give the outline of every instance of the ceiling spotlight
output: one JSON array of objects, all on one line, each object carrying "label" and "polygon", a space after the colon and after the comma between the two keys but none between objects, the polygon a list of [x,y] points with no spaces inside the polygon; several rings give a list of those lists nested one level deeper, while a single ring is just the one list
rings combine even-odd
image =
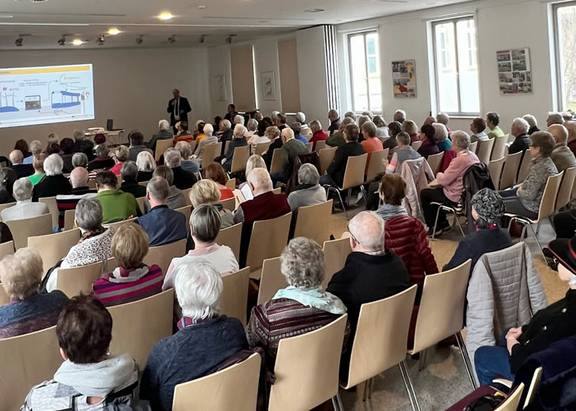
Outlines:
[{"label": "ceiling spotlight", "polygon": [[61,46],[65,46],[66,42],[66,37],[67,36],[63,35],[62,36],[57,42],[58,45]]},{"label": "ceiling spotlight", "polygon": [[112,27],[108,29],[107,32],[108,35],[115,36],[121,33],[121,31],[116,27]]},{"label": "ceiling spotlight", "polygon": [[170,44],[174,44],[176,41],[176,37],[177,36],[173,35],[169,37],[168,38],[168,43]]},{"label": "ceiling spotlight", "polygon": [[80,46],[84,44],[85,42],[82,40],[78,38],[77,38],[73,40],[72,43],[73,46]]},{"label": "ceiling spotlight", "polygon": [[206,42],[207,35],[203,34],[202,34],[200,38],[200,43],[203,44]]},{"label": "ceiling spotlight", "polygon": [[226,42],[227,44],[231,44],[234,38],[234,37],[238,36],[235,34],[231,34],[226,37]]},{"label": "ceiling spotlight", "polygon": [[162,11],[157,17],[159,20],[164,21],[168,21],[174,18],[174,16],[171,12],[167,11]]},{"label": "ceiling spotlight", "polygon": [[104,45],[105,39],[105,38],[104,34],[100,34],[97,38],[96,43],[100,46]]},{"label": "ceiling spotlight", "polygon": [[24,41],[23,37],[19,36],[15,41],[14,43],[16,47],[22,47],[23,45],[23,39]]},{"label": "ceiling spotlight", "polygon": [[141,35],[137,37],[136,40],[136,44],[141,45],[143,42],[143,35]]}]

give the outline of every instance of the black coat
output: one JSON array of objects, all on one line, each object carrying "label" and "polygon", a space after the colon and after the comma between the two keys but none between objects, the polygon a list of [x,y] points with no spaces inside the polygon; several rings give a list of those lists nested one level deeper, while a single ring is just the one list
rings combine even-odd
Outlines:
[{"label": "black coat", "polygon": [[33,192],[33,201],[38,201],[39,198],[50,197],[55,196],[59,194],[69,194],[72,189],[71,185],[67,178],[62,174],[52,176],[46,176],[34,187]]},{"label": "black coat", "polygon": [[147,196],[146,195],[146,187],[137,183],[138,182],[128,182],[124,181],[121,185],[120,189],[125,192],[128,193],[132,194],[135,198],[139,198]]},{"label": "black coat", "polygon": [[34,174],[34,169],[32,165],[30,164],[19,164],[15,165],[10,166],[14,171],[16,174],[17,178],[27,177],[33,174]]},{"label": "black coat", "polygon": [[513,142],[510,146],[508,152],[509,154],[513,154],[518,152],[522,152],[526,151],[529,147],[531,142],[530,138],[528,134],[523,134],[523,135],[515,137],[514,141]]},{"label": "black coat", "polygon": [[168,103],[167,112],[170,113],[170,123],[173,127],[177,121],[184,121],[188,122],[188,114],[191,110],[191,107],[187,98],[180,96],[179,111],[179,120],[175,120],[174,110],[176,102],[176,98],[172,98]]},{"label": "black coat", "polygon": [[173,182],[176,187],[181,190],[187,189],[192,187],[197,181],[196,176],[192,173],[185,170],[180,166],[178,167],[172,168],[173,174],[174,174],[174,178]]},{"label": "black coat", "polygon": [[331,177],[338,186],[341,187],[343,183],[343,180],[347,163],[348,157],[352,156],[356,156],[364,154],[364,150],[361,144],[357,142],[348,142],[337,149],[335,155],[334,160],[327,170],[327,174]]},{"label": "black coat", "polygon": [[262,156],[269,170],[271,165],[273,153],[275,149],[283,147],[283,143],[281,138],[277,138],[272,141],[267,150]]}]

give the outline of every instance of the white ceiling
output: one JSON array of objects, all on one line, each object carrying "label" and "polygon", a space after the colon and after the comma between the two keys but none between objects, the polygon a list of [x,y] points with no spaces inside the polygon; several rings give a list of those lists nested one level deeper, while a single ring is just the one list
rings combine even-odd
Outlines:
[{"label": "white ceiling", "polygon": [[[200,45],[200,36],[206,34],[206,44],[224,44],[228,34],[236,34],[235,42],[251,39],[275,33],[281,33],[319,24],[336,24],[450,4],[459,3],[467,0],[217,0],[44,0],[0,0],[0,49],[16,49],[14,42],[19,35],[24,35],[23,47],[17,49],[46,48],[58,48],[57,41],[63,34],[68,34],[67,39],[79,38],[87,42],[83,47],[98,47],[95,40],[110,27],[118,27],[123,33],[113,37],[107,36],[103,47],[137,47],[136,38],[143,36],[142,46],[169,46],[168,37],[175,35],[176,39],[174,46]],[[166,23],[155,18],[161,11],[170,11],[175,17]],[[314,13],[305,10],[324,9]]]}]

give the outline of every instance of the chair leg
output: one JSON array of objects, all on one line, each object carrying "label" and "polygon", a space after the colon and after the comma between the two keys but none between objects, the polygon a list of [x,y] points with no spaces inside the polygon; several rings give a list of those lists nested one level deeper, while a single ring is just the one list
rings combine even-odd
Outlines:
[{"label": "chair leg", "polygon": [[441,211],[441,208],[442,207],[438,206],[436,214],[435,219],[434,225],[432,233],[432,240],[436,239],[435,238],[437,225],[439,217],[439,215]]},{"label": "chair leg", "polygon": [[462,356],[467,373],[470,380],[474,389],[478,388],[474,374],[472,370],[472,364],[469,356],[467,350],[465,343],[461,334],[461,332],[457,332],[455,336]]},{"label": "chair leg", "polygon": [[332,403],[334,411],[344,411],[344,409],[342,401],[340,396],[338,392],[335,397],[332,397]]},{"label": "chair leg", "polygon": [[461,224],[458,218],[458,215],[456,214],[454,214],[454,219],[459,229],[462,236],[463,237],[465,237],[465,233],[464,232]]},{"label": "chair leg", "polygon": [[346,215],[347,219],[349,218],[348,211],[346,205],[344,201],[340,190],[339,189],[335,189],[338,195],[339,199],[339,200]]},{"label": "chair leg", "polygon": [[546,257],[544,254],[542,246],[538,238],[538,228],[535,232],[534,230],[532,226],[532,225],[529,224],[530,229],[532,232],[534,236],[541,253],[545,261],[546,261]]},{"label": "chair leg", "polygon": [[368,206],[368,198],[366,188],[362,185],[361,184],[360,189],[362,194],[366,207]]},{"label": "chair leg", "polygon": [[406,366],[405,361],[400,361],[399,366],[404,384],[409,396],[410,401],[413,411],[421,411],[412,382],[408,373],[407,367]]}]

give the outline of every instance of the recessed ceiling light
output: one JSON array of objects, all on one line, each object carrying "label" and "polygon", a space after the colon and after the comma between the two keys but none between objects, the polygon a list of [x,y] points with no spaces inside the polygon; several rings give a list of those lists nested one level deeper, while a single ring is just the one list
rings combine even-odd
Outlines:
[{"label": "recessed ceiling light", "polygon": [[163,11],[156,17],[160,20],[164,21],[168,21],[174,18],[174,16],[171,12],[167,11]]},{"label": "recessed ceiling light", "polygon": [[326,11],[324,10],[326,9],[318,8],[312,8],[310,9],[306,9],[305,12],[308,13],[318,13]]},{"label": "recessed ceiling light", "polygon": [[112,27],[107,30],[107,34],[113,36],[120,34],[122,32],[116,27]]},{"label": "recessed ceiling light", "polygon": [[206,9],[207,6],[203,4],[201,4],[196,7],[199,9]]},{"label": "recessed ceiling light", "polygon": [[80,46],[84,44],[85,42],[83,40],[76,38],[78,39],[73,39],[72,44],[72,45],[76,46]]}]

